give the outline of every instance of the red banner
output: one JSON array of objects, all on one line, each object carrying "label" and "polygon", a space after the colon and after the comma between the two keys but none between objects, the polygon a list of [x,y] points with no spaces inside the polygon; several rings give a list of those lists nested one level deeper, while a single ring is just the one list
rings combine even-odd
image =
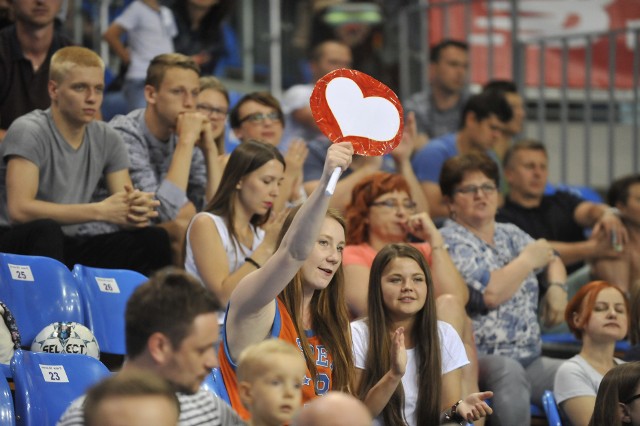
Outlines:
[{"label": "red banner", "polygon": [[[539,45],[533,41],[539,37],[590,33],[595,34],[617,29],[640,28],[640,0],[519,0],[518,4],[518,38],[526,43],[526,83],[530,86],[538,86],[541,55]],[[492,2],[492,14],[489,20],[488,2],[471,1],[470,19],[471,27],[471,82],[482,84],[489,80],[489,48],[491,39],[493,47],[493,77],[512,79],[512,35],[511,2],[507,0],[496,0]],[[428,12],[430,43],[436,43],[443,38],[448,28],[448,38],[465,39],[465,17],[467,5],[439,1],[431,5]],[[635,41],[635,32],[627,31],[613,37],[615,46],[613,83],[616,88],[628,89],[632,87],[633,50]],[[587,50],[587,39],[583,37],[567,38],[566,48],[568,88],[582,88],[586,86]],[[597,88],[607,88],[610,82],[609,69],[611,41],[607,35],[591,36],[591,86]],[[560,87],[562,80],[562,56],[564,47],[558,39],[550,39],[544,45],[544,82],[547,87]]]}]

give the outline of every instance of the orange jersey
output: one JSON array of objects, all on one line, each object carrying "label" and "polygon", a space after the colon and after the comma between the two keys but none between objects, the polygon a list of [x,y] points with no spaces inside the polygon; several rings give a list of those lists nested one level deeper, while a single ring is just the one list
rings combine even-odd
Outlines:
[{"label": "orange jersey", "polygon": [[[333,365],[332,359],[327,350],[311,330],[306,330],[305,333],[313,354],[318,375],[314,387],[310,372],[307,368],[302,388],[304,404],[317,396],[323,395],[331,389],[331,381]],[[234,409],[243,419],[247,420],[251,417],[249,411],[245,408],[240,399],[237,386],[236,370],[237,366],[230,358],[227,346],[226,333],[223,330],[223,343],[219,350],[220,368],[229,397],[231,405]],[[279,338],[297,345],[302,354],[301,343],[292,320],[285,306],[280,300],[276,298],[277,304],[273,325],[270,334],[270,338]]]}]

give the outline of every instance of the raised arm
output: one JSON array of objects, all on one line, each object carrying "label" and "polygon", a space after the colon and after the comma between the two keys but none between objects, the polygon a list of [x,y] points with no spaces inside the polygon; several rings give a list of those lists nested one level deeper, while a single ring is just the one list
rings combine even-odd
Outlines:
[{"label": "raised arm", "polygon": [[308,149],[304,140],[300,139],[293,139],[290,144],[285,155],[285,161],[286,167],[283,181],[282,181],[279,194],[274,203],[274,212],[280,212],[285,208],[288,202],[297,205],[305,200],[300,196],[306,196],[306,193],[301,195],[303,182],[303,166],[308,154]]},{"label": "raised arm", "polygon": [[325,190],[330,177],[336,167],[340,167],[344,170],[350,165],[353,149],[350,143],[339,143],[331,146],[328,151],[320,183],[297,213],[277,250],[265,263],[262,267],[240,280],[231,296],[226,322],[227,341],[233,360],[246,346],[260,341],[266,337],[272,325],[275,312],[275,299],[295,275],[304,262],[314,246],[329,204],[330,197],[326,195]]},{"label": "raised arm", "polygon": [[[355,185],[361,181],[365,177],[379,171],[382,164],[382,157],[377,157],[356,157],[351,168],[352,173],[337,182],[335,193],[330,202],[330,206],[344,212],[351,199],[352,191]],[[309,193],[315,190],[318,186],[322,186],[322,180],[312,180],[304,183],[305,192]]]},{"label": "raised arm", "polygon": [[466,305],[469,298],[469,292],[465,282],[452,260],[447,250],[444,239],[430,217],[425,211],[411,216],[407,223],[408,229],[410,233],[419,238],[430,243],[432,250],[432,262],[431,269],[437,296],[444,294],[450,294],[456,296],[462,302],[462,306]]},{"label": "raised arm", "polygon": [[214,139],[212,130],[209,119],[203,120],[202,130],[197,145],[203,153],[205,163],[206,173],[205,197],[204,206],[213,198],[218,188],[224,167],[220,158],[220,154]]},{"label": "raised arm", "polygon": [[[377,417],[383,410],[388,403],[391,397],[401,382],[406,370],[407,356],[404,340],[404,327],[399,327],[392,336],[391,353],[391,368],[366,394],[363,401],[369,410],[373,417]],[[356,369],[354,388],[358,394],[360,391],[361,382],[364,369]]]},{"label": "raised arm", "polygon": [[427,181],[422,181],[421,186],[425,197],[429,206],[429,212],[432,218],[448,217],[450,212],[448,206],[444,202],[440,189],[439,184],[435,182]]},{"label": "raised arm", "polygon": [[413,112],[408,112],[404,128],[403,137],[400,143],[391,153],[397,172],[403,176],[409,185],[411,196],[417,206],[418,211],[423,211],[429,214],[429,205],[424,192],[416,176],[411,163],[411,157],[417,145],[418,136],[415,115]]}]

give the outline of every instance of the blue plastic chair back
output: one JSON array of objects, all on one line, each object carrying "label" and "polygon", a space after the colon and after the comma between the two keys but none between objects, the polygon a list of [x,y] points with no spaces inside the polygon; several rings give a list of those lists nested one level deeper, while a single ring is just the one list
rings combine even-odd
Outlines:
[{"label": "blue plastic chair back", "polygon": [[11,378],[12,376],[11,370],[9,365],[5,364],[0,364],[0,376],[2,376],[6,378]]},{"label": "blue plastic chair back", "polygon": [[208,390],[228,404],[231,405],[229,396],[226,389],[222,375],[219,368],[214,368],[211,373],[207,375],[200,387]]},{"label": "blue plastic chair back", "polygon": [[530,415],[533,417],[540,417],[544,418],[545,416],[545,412],[538,407],[538,406],[534,404],[530,404]]},{"label": "blue plastic chair back", "polygon": [[546,390],[543,395],[542,400],[543,407],[546,414],[547,420],[549,426],[562,426],[562,424],[558,408],[553,392],[549,390]]},{"label": "blue plastic chair back", "polygon": [[15,426],[15,413],[14,409],[13,400],[8,382],[4,378],[0,378],[0,426]]},{"label": "blue plastic chair back", "polygon": [[23,347],[29,347],[35,336],[46,326],[54,322],[74,322],[85,323],[85,315],[80,294],[73,276],[67,267],[56,260],[47,257],[19,255],[0,253],[0,296],[9,308],[14,316],[20,333]]},{"label": "blue plastic chair back", "polygon": [[17,350],[11,362],[15,386],[15,410],[18,424],[28,426],[54,425],[73,400],[84,394],[91,385],[110,375],[109,370],[99,360],[85,355],[75,354],[60,354]]},{"label": "blue plastic chair back", "polygon": [[572,185],[564,184],[560,184],[556,186],[556,191],[563,191],[568,192],[581,198],[587,201],[598,203],[603,203],[604,201],[601,195],[597,191],[590,187],[586,186]]},{"label": "blue plastic chair back", "polygon": [[130,296],[137,287],[147,280],[146,276],[135,271],[120,269],[110,269],[96,268],[79,265],[74,265],[73,274],[76,280],[84,301],[87,321],[87,325],[94,335],[100,347],[101,352],[122,355],[126,354],[125,335],[125,307]]},{"label": "blue plastic chair back", "polygon": [[[547,333],[545,334],[541,334],[541,339],[543,344],[547,343],[552,344],[556,344],[579,347],[583,344],[571,333]],[[625,340],[621,340],[616,342],[615,348],[616,352],[627,352],[631,347],[629,341]]]}]

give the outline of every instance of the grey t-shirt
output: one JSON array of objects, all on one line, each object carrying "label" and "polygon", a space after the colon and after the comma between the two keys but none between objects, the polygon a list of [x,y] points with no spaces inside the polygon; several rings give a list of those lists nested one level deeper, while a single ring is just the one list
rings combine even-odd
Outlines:
[{"label": "grey t-shirt", "polygon": [[468,98],[467,94],[463,93],[458,102],[451,108],[444,110],[440,110],[436,108],[434,100],[430,93],[424,92],[420,92],[413,95],[402,103],[405,113],[414,110],[418,132],[425,133],[432,139],[446,134],[456,132],[459,128],[461,117],[461,113]]},{"label": "grey t-shirt", "polygon": [[[128,168],[129,164],[126,149],[120,136],[105,123],[95,120],[90,122],[86,127],[83,142],[77,150],[67,143],[57,128],[53,120],[50,109],[33,111],[19,118],[10,126],[0,147],[0,155],[3,160],[0,164],[0,226],[10,226],[7,205],[6,182],[6,166],[11,156],[19,156],[33,163],[39,168],[39,179],[36,199],[59,204],[80,204],[89,203],[100,179],[105,175]],[[77,225],[63,226],[63,232],[71,236],[75,235]]]},{"label": "grey t-shirt", "polygon": [[[578,397],[587,396],[596,397],[598,389],[603,377],[603,375],[592,366],[580,355],[576,355],[563,363],[558,369],[555,376],[554,387],[554,395],[558,404],[570,399]],[[617,358],[613,358],[616,364],[620,364],[624,362]]]}]

